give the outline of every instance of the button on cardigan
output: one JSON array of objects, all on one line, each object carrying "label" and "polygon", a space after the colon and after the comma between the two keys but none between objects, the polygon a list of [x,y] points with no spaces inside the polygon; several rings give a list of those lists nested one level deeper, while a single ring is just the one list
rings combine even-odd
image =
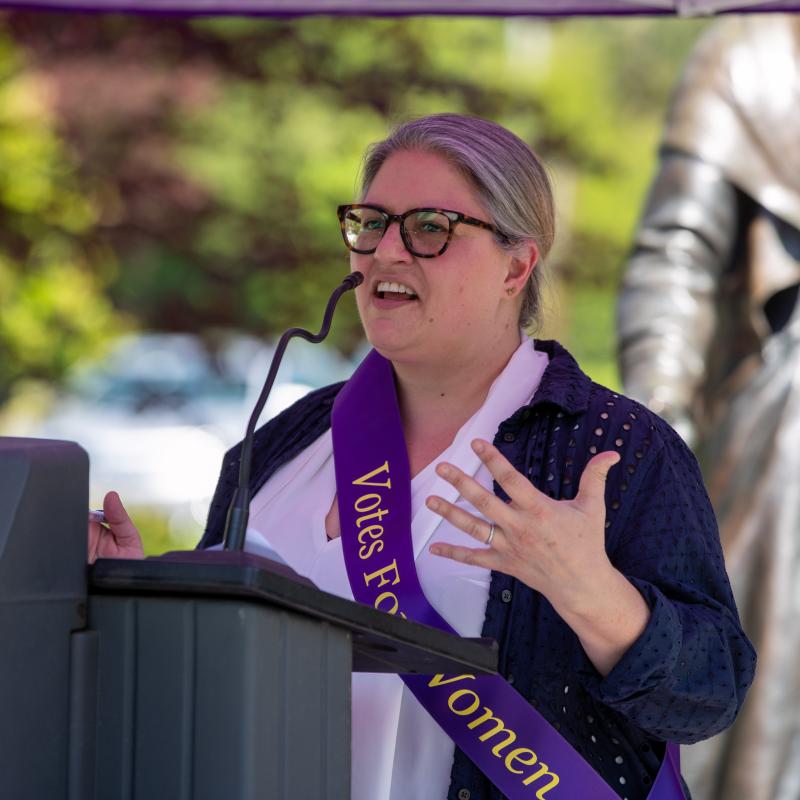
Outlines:
[{"label": "button on cardigan", "polygon": [[[499,673],[513,679],[514,685],[624,799],[645,800],[658,769],[666,740],[688,744],[713,735],[731,724],[753,679],[756,655],[741,628],[726,573],[714,516],[693,455],[667,424],[639,404],[591,381],[557,342],[536,341],[535,347],[548,353],[550,361],[534,399],[501,424],[493,442],[536,487],[557,500],[574,498],[585,463],[596,453],[616,449],[622,460],[610,470],[606,485],[606,549],[613,564],[640,590],[652,612],[647,628],[607,676],[600,676],[585,654],[578,639],[542,595],[503,573],[493,573],[482,635],[499,640]],[[255,436],[251,489],[254,494],[278,468],[303,450],[329,427],[332,403],[342,383],[312,392],[261,428]],[[239,444],[226,454],[200,548],[221,542],[229,502],[238,479]],[[462,752],[456,748],[448,800],[470,793],[472,800],[501,800],[502,796]],[[495,484],[495,493],[507,500],[501,488]]]}]

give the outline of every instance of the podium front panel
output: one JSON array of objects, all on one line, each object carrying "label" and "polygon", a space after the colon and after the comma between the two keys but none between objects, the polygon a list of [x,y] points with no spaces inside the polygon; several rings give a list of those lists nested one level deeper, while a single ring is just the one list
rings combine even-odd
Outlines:
[{"label": "podium front panel", "polygon": [[100,595],[89,597],[89,627],[98,633],[98,717],[94,797],[98,800],[226,800],[286,799],[303,797],[339,800],[350,796],[350,687],[352,644],[348,631],[272,606],[239,601],[203,598]]}]

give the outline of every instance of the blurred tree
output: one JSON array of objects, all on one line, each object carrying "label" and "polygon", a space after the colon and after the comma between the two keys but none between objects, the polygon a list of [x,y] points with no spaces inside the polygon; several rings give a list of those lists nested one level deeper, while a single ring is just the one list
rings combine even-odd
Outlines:
[{"label": "blurred tree", "polygon": [[22,377],[58,381],[73,362],[94,350],[121,325],[103,291],[114,277],[115,254],[93,236],[98,210],[84,192],[62,141],[57,137],[45,85],[26,69],[16,46],[4,31],[0,31],[0,236],[0,403],[6,399],[14,382]]}]

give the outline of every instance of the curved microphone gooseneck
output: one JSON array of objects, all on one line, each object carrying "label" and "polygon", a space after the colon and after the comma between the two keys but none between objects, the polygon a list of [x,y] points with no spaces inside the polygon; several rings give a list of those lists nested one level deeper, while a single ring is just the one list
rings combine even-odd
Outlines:
[{"label": "curved microphone gooseneck", "polygon": [[238,551],[243,549],[249,515],[250,493],[249,483],[251,468],[253,441],[256,425],[268,398],[289,339],[296,336],[317,344],[327,337],[329,331],[334,310],[342,294],[355,288],[363,282],[364,278],[363,274],[357,271],[349,274],[333,292],[328,302],[320,331],[315,335],[302,328],[292,328],[284,332],[277,345],[266,381],[249,420],[241,450],[238,486],[234,493],[227,516],[224,537],[224,549]]}]

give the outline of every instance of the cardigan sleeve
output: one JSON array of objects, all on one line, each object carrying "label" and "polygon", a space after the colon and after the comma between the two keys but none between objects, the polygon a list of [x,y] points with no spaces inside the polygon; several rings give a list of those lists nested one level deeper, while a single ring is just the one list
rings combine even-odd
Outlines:
[{"label": "cardigan sleeve", "polygon": [[619,712],[652,737],[688,744],[711,736],[731,725],[753,680],[756,658],[754,649],[742,630],[724,564],[715,517],[694,457],[678,436],[668,429],[636,488],[627,511],[615,519],[614,534],[608,541],[610,561],[639,589],[652,611],[645,631],[605,678],[587,667],[588,689],[597,700]]}]

